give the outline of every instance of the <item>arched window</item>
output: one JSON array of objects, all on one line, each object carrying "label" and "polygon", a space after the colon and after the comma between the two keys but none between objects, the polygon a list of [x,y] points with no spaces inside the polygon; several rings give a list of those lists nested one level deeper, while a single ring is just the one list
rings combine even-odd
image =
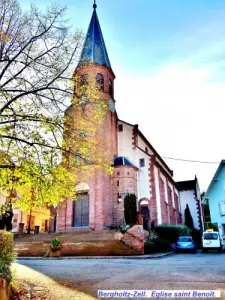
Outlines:
[{"label": "arched window", "polygon": [[113,85],[112,80],[109,80],[109,93],[113,98]]},{"label": "arched window", "polygon": [[96,80],[97,86],[99,89],[99,91],[104,91],[104,76],[100,73],[98,73],[96,77]]},{"label": "arched window", "polygon": [[83,74],[82,76],[81,74],[81,78],[80,85],[83,86],[84,86],[88,84],[88,75],[87,74]]}]

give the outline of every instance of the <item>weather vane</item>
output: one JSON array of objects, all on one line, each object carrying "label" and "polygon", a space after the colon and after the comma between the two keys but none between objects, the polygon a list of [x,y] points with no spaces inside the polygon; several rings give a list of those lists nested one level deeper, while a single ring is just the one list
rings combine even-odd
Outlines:
[{"label": "weather vane", "polygon": [[93,8],[96,9],[97,8],[96,1],[97,0],[94,0]]}]

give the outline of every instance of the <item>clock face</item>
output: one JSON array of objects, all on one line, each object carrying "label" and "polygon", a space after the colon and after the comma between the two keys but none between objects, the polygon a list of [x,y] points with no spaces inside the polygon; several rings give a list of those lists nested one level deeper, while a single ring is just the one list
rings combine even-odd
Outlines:
[{"label": "clock face", "polygon": [[109,100],[109,105],[111,112],[115,112],[115,107],[114,103],[112,99]]}]

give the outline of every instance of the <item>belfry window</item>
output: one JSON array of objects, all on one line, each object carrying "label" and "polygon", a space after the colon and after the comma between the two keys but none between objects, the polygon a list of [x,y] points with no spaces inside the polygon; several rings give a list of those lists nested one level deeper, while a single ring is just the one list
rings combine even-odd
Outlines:
[{"label": "belfry window", "polygon": [[113,98],[113,85],[112,80],[109,80],[109,93]]},{"label": "belfry window", "polygon": [[104,91],[104,76],[100,73],[98,73],[96,77],[96,83],[99,90],[100,91]]},{"label": "belfry window", "polygon": [[81,79],[80,84],[81,86],[85,86],[88,85],[88,75],[87,74],[83,74],[82,76],[81,74]]}]

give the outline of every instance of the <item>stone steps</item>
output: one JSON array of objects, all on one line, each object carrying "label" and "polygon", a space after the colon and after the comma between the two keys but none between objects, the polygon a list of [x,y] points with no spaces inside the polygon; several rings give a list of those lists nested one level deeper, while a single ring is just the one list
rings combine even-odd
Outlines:
[{"label": "stone steps", "polygon": [[18,256],[44,256],[50,249],[52,239],[57,238],[61,241],[62,248],[61,253],[62,256],[122,256],[143,254],[144,248],[144,235],[143,230],[140,231],[139,225],[135,225],[124,234],[117,232],[114,230],[98,230],[94,231],[90,229],[79,231],[52,233],[42,233],[34,235],[27,235],[17,236],[15,239],[15,249],[18,253]]},{"label": "stone steps", "polygon": [[39,241],[46,242],[51,242],[51,240],[55,238],[59,238],[61,242],[68,241],[88,241],[109,240],[114,240],[115,232],[117,231],[113,230],[102,230],[94,231],[89,229],[89,230],[76,231],[70,232],[48,233],[42,233],[35,235],[33,234],[29,235],[25,234],[21,236],[15,236],[15,241],[16,243],[23,242]]},{"label": "stone steps", "polygon": [[[100,240],[94,241],[76,241],[70,242],[66,241],[62,242],[61,256],[119,256],[136,255],[140,254],[138,252],[122,242],[118,240]],[[45,255],[50,248],[51,243],[49,242],[32,241],[28,242],[21,242],[15,241],[15,250],[18,254],[18,256],[26,256],[41,257]]]}]

